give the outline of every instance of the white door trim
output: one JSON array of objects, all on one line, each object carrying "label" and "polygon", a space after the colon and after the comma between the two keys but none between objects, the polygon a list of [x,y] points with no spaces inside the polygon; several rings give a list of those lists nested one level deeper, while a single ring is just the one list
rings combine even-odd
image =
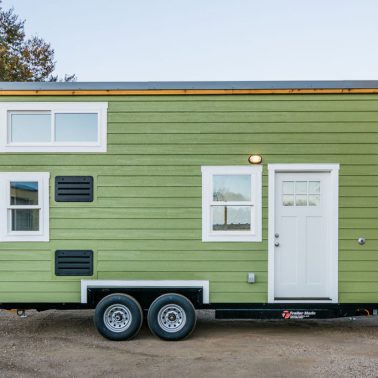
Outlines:
[{"label": "white door trim", "polygon": [[[299,303],[314,302],[318,303],[327,302],[338,303],[338,210],[339,164],[269,164],[268,167],[268,254],[268,303]],[[275,270],[274,261],[274,237],[275,215],[275,177],[278,172],[294,172],[298,173],[303,172],[330,172],[332,196],[331,205],[331,227],[330,234],[332,235],[331,246],[331,253],[332,253],[330,270],[332,275],[331,279],[330,296],[331,300],[328,301],[322,300],[317,301],[313,300],[309,301],[285,300],[275,300],[274,289],[274,274]]]}]

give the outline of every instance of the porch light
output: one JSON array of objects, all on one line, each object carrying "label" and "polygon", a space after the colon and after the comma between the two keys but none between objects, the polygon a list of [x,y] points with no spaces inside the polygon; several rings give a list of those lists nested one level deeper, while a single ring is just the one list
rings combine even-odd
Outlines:
[{"label": "porch light", "polygon": [[260,155],[250,155],[248,158],[248,162],[251,164],[261,164],[262,162],[262,156]]}]

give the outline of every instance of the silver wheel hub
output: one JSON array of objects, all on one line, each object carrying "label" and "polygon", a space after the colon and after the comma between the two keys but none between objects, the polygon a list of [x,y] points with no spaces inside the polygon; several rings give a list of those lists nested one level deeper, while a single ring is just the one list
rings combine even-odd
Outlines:
[{"label": "silver wheel hub", "polygon": [[104,313],[103,319],[106,327],[113,332],[122,332],[126,330],[130,327],[132,320],[132,316],[130,310],[125,306],[121,304],[115,304],[108,307]]},{"label": "silver wheel hub", "polygon": [[159,312],[157,316],[159,325],[164,331],[172,333],[177,332],[182,329],[185,325],[187,320],[185,312],[182,307],[176,304],[169,304],[162,307]]}]

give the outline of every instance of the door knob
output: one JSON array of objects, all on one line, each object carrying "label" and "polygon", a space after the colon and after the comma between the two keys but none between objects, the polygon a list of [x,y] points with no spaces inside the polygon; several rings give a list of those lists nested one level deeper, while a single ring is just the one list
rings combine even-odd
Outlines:
[{"label": "door knob", "polygon": [[274,244],[277,248],[280,244],[277,240]]},{"label": "door knob", "polygon": [[277,238],[279,237],[279,234],[277,233],[276,232],[274,236]]}]

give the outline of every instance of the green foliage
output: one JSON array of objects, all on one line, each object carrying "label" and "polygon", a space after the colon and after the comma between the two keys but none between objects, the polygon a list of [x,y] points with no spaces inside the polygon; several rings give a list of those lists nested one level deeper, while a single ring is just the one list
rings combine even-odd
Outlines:
[{"label": "green foliage", "polygon": [[[18,15],[14,14],[14,9],[4,10],[1,5],[1,0],[0,1],[0,81],[59,81],[58,75],[53,75],[56,63],[54,59],[54,50],[49,43],[46,42],[41,38],[34,36],[30,38],[26,38],[24,27],[25,21],[19,19]],[[76,75],[65,75],[63,81],[76,81]]]}]

